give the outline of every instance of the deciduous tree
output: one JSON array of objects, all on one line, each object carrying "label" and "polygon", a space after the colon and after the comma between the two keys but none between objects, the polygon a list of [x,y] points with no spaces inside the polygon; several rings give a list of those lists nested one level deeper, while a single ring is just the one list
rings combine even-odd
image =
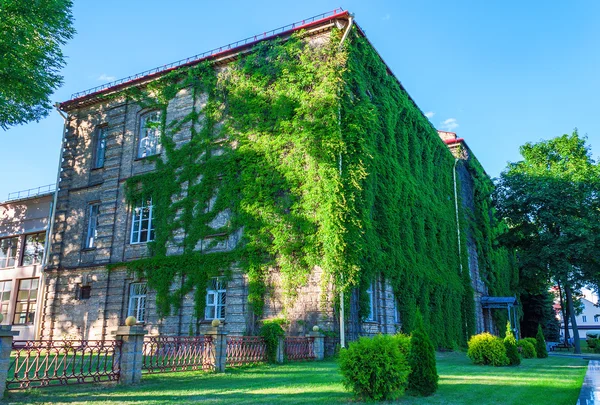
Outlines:
[{"label": "deciduous tree", "polygon": [[0,0],[0,127],[5,130],[12,126],[32,121],[37,121],[46,116],[51,108],[50,96],[62,83],[62,76],[58,73],[65,63],[61,47],[75,34],[72,25],[71,0]]}]

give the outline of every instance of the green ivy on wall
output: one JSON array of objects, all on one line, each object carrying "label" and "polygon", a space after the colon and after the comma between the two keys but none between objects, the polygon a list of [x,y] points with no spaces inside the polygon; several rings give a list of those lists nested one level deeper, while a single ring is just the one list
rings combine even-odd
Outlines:
[{"label": "green ivy on wall", "polygon": [[[284,293],[292,299],[316,265],[323,269],[323,286],[332,285],[335,291],[360,286],[362,316],[369,312],[365,290],[378,273],[390,282],[398,300],[404,331],[411,332],[417,307],[421,310],[435,346],[449,348],[464,344],[474,329],[473,291],[467,270],[461,273],[459,262],[468,270],[466,248],[458,258],[453,177],[454,160],[435,130],[393,76],[389,74],[373,47],[354,29],[340,50],[341,31],[335,30],[317,46],[298,32],[288,39],[261,42],[251,51],[223,68],[206,63],[173,71],[143,87],[127,90],[125,96],[145,109],[162,111],[160,127],[163,155],[148,158],[155,162],[156,170],[127,180],[127,199],[132,204],[151,195],[156,213],[156,238],[150,245],[151,257],[111,266],[125,266],[147,280],[149,287],[156,291],[159,314],[166,315],[181,304],[183,296],[195,290],[196,316],[202,317],[207,279],[239,269],[249,276],[249,302],[256,314],[262,315],[268,275],[276,267],[281,273]],[[503,261],[491,244],[491,233],[484,227],[479,235],[480,260]],[[195,102],[192,110],[184,117],[170,119],[171,106],[184,96]],[[502,271],[491,262],[487,268],[491,287],[506,288]],[[243,237],[232,251],[215,253],[212,249],[235,233]],[[488,221],[483,212],[490,207],[482,205],[477,220]],[[182,133],[192,134],[185,143],[179,138]],[[482,202],[489,189],[480,189]]]}]

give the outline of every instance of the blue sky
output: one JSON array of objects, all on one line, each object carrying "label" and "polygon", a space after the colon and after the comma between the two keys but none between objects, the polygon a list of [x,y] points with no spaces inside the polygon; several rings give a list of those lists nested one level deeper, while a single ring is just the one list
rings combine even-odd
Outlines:
[{"label": "blue sky", "polygon": [[[355,14],[357,22],[422,110],[430,114],[432,123],[440,129],[452,130],[465,139],[488,173],[495,178],[510,160],[519,160],[518,147],[527,141],[538,141],[570,132],[576,127],[587,136],[595,158],[600,154],[599,96],[600,92],[600,2],[592,0],[566,2],[537,0],[492,2],[488,1],[350,1],[306,0],[301,2],[277,1],[200,1],[105,0],[101,1],[77,1],[73,9],[77,34],[63,50],[68,55],[64,84],[53,96],[54,101],[67,101],[72,93],[186,57],[342,6]],[[0,167],[0,202],[10,192],[55,182],[63,120],[54,111],[46,120],[0,131],[1,150]]]}]

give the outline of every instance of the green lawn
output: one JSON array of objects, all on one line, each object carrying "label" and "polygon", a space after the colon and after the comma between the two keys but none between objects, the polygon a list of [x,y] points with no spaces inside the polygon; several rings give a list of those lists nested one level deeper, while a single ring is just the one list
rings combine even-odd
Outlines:
[{"label": "green lawn", "polygon": [[[8,393],[5,399],[8,403],[65,404],[168,404],[172,403],[185,404],[201,401],[207,404],[326,404],[355,402],[351,394],[343,388],[336,363],[332,361],[293,363],[272,366],[264,365],[249,368],[229,370],[224,374],[209,374],[194,372],[145,375],[141,384],[125,388],[102,384],[50,388]],[[438,369],[440,376],[440,388],[434,396],[427,398],[403,397],[397,402],[403,404],[571,404],[576,402],[588,363],[578,358],[552,357],[545,359],[524,360],[521,366],[514,368],[507,367],[499,368],[472,365],[463,353],[444,353],[438,355]]]}]

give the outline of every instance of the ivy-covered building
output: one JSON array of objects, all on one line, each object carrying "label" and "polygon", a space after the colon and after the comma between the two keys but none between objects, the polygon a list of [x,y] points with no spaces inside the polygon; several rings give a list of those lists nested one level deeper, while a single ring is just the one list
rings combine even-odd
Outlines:
[{"label": "ivy-covered building", "polygon": [[261,319],[282,318],[293,335],[318,325],[333,336],[339,333],[340,295],[344,292],[345,323],[350,339],[362,334],[411,330],[416,310],[420,309],[437,346],[448,347],[464,344],[469,334],[484,327],[483,313],[474,299],[473,282],[482,279],[487,292],[509,294],[514,275],[509,253],[495,249],[489,201],[490,181],[474,158],[457,160],[347,12],[338,10],[81,94],[59,105],[67,115],[60,183],[46,278],[46,293],[41,334],[45,338],[73,335],[91,339],[106,336],[130,314],[155,334],[199,334],[214,319],[221,319],[229,334],[253,334]]}]

